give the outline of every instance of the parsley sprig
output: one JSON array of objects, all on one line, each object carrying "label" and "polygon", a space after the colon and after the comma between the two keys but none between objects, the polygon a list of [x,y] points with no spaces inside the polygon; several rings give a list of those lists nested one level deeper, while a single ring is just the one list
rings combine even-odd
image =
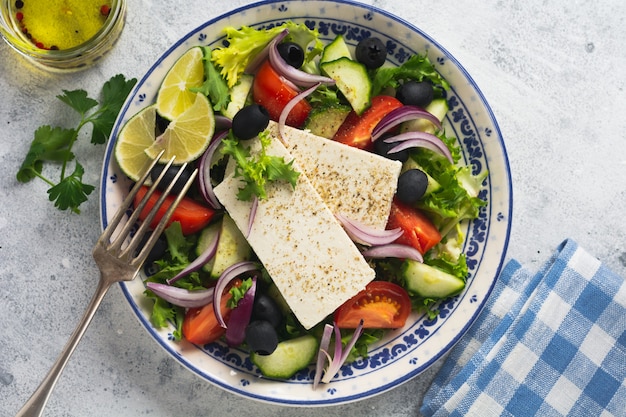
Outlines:
[{"label": "parsley sprig", "polygon": [[[75,213],[80,213],[79,206],[87,200],[89,194],[94,190],[94,186],[83,183],[84,168],[77,160],[72,148],[78,138],[80,131],[88,124],[92,124],[91,141],[94,145],[105,143],[113,127],[116,118],[126,98],[135,84],[137,79],[126,80],[123,75],[118,74],[106,82],[101,90],[101,102],[87,96],[87,92],[83,90],[65,90],[57,98],[76,111],[82,117],[76,128],[53,127],[46,125],[40,127],[35,131],[33,140],[26,156],[16,176],[18,181],[25,183],[35,178],[39,178],[51,186],[48,190],[49,199],[60,210],[70,210]],[[45,162],[60,164],[60,173],[58,182],[48,178],[41,173]],[[72,168],[70,161],[74,161],[73,171],[69,173]]]},{"label": "parsley sprig", "polygon": [[237,196],[238,200],[249,201],[256,197],[262,200],[267,197],[265,186],[268,182],[283,180],[295,187],[300,173],[293,168],[293,160],[287,163],[284,158],[266,154],[266,149],[272,141],[271,137],[268,131],[263,131],[258,136],[262,147],[260,152],[256,155],[252,156],[249,148],[244,146],[236,139],[231,135],[222,141],[223,146],[222,151],[223,154],[232,156],[236,162],[235,175],[242,178],[244,183],[243,187],[239,189]]}]

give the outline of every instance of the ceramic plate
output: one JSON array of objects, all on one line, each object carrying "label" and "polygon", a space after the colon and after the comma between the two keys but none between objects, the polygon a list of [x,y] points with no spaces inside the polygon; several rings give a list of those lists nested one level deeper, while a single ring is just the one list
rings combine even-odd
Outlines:
[{"label": "ceramic plate", "polygon": [[436,68],[452,85],[447,97],[451,109],[444,123],[447,133],[457,137],[463,150],[464,163],[472,165],[474,172],[489,171],[488,176],[479,196],[489,202],[477,219],[466,225],[466,240],[464,247],[470,271],[467,286],[463,293],[444,302],[440,307],[440,314],[433,320],[414,314],[405,327],[391,333],[378,345],[371,348],[368,357],[343,367],[332,383],[312,389],[313,367],[303,371],[286,381],[274,381],[262,377],[243,350],[229,348],[221,341],[201,347],[173,341],[172,329],[155,330],[149,322],[150,302],[142,295],[144,288],[141,278],[120,286],[134,313],[151,336],[174,358],[200,377],[228,391],[253,399],[276,404],[309,406],[338,404],[360,400],[389,390],[421,373],[451,348],[474,321],[489,295],[502,266],[509,238],[512,204],[510,174],[506,152],[498,125],[486,101],[471,77],[445,49],[418,28],[382,10],[370,6],[343,1],[272,1],[248,5],[212,20],[192,31],[165,52],[138,83],[125,104],[115,125],[104,159],[101,184],[101,208],[102,228],[117,209],[131,183],[119,170],[112,156],[116,137],[121,126],[135,113],[154,101],[159,86],[166,72],[187,49],[197,45],[222,46],[224,39],[222,30],[225,26],[267,28],[292,20],[318,30],[324,40],[329,41],[339,34],[343,34],[348,43],[354,45],[364,37],[377,36],[385,42],[389,51],[388,60],[394,64],[401,64],[413,53],[427,53]]}]

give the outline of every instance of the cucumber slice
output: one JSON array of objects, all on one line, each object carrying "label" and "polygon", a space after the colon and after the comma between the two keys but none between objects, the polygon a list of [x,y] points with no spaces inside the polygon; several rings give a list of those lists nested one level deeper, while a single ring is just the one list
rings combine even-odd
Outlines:
[{"label": "cucumber slice", "polygon": [[335,39],[325,47],[322,53],[320,60],[320,64],[333,61],[343,57],[347,58],[352,59],[351,53],[342,35],[337,35]]},{"label": "cucumber slice", "polygon": [[[401,127],[401,132],[416,131],[421,131],[434,134],[436,129],[432,123],[424,119],[415,119],[403,123]],[[449,109],[446,99],[443,98],[439,99],[435,99],[424,109],[435,116],[441,121],[443,121]]]},{"label": "cucumber slice", "polygon": [[338,104],[329,105],[329,106],[312,110],[305,124],[304,128],[309,130],[312,134],[329,139],[333,137],[351,110],[351,107]]},{"label": "cucumber slice", "polygon": [[220,229],[220,238],[216,253],[213,259],[203,266],[203,269],[210,274],[212,278],[218,278],[223,273],[225,269],[234,264],[249,259],[251,255],[251,249],[247,241],[228,214],[224,214],[221,223],[214,224],[206,228],[201,232],[196,249],[198,255],[204,251],[213,240]]},{"label": "cucumber slice", "polygon": [[232,119],[237,112],[246,105],[253,83],[254,77],[248,74],[243,74],[237,84],[230,89],[230,101],[226,109],[221,113],[225,116]]},{"label": "cucumber slice", "polygon": [[[218,223],[213,223],[203,229],[200,233],[196,247],[196,256],[200,256],[209,246],[213,241],[218,233],[221,229],[221,222],[216,222]],[[214,257],[202,266],[203,270],[210,273],[213,267],[215,257]]]},{"label": "cucumber slice", "polygon": [[408,292],[425,298],[443,299],[461,292],[465,286],[465,282],[461,279],[445,272],[441,270],[417,261],[407,260],[404,269],[404,274],[406,288]]},{"label": "cucumber slice", "polygon": [[316,356],[318,349],[318,342],[316,338],[311,335],[305,335],[300,337],[280,342],[274,352],[269,355],[260,355],[253,352],[250,356],[251,360],[260,370],[264,376],[272,378],[286,379],[291,377],[298,371],[304,368],[310,364]]},{"label": "cucumber slice", "polygon": [[366,67],[362,64],[347,57],[343,57],[333,61],[321,64],[320,68],[331,78],[335,80],[337,87],[349,102],[356,113],[360,115],[370,106],[372,86]]}]

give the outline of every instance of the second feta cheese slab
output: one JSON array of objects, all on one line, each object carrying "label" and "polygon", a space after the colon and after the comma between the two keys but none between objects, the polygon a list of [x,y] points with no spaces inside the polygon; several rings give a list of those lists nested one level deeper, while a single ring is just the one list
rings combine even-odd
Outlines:
[{"label": "second feta cheese slab", "polygon": [[[294,128],[285,125],[284,130],[285,135],[284,144],[300,165],[326,204],[333,213],[341,213],[351,219],[381,230],[385,228],[388,219],[393,198],[397,189],[397,183],[402,167],[401,162],[388,159],[376,154],[359,149]],[[268,129],[273,136],[279,137],[278,123],[270,122]]]},{"label": "second feta cheese slab", "polygon": [[[295,189],[283,181],[266,184],[267,198],[260,200],[247,240],[299,321],[307,330],[316,325],[375,278],[375,273],[348,236],[304,173],[299,161],[295,160],[293,166],[300,174]],[[241,179],[233,176],[232,165],[222,182],[213,191],[239,228],[247,234],[252,202],[237,200],[237,193],[242,184]],[[284,157],[287,162],[294,158],[273,134],[272,141],[266,150],[268,155]],[[256,138],[249,141],[251,155],[257,154],[261,148],[260,141]]]}]

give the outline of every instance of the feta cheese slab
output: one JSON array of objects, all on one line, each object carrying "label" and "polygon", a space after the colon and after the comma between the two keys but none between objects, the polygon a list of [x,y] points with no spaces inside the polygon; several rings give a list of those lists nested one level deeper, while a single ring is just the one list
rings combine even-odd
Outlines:
[{"label": "feta cheese slab", "polygon": [[[307,330],[316,325],[375,278],[375,272],[368,264],[341,226],[309,180],[298,160],[294,161],[293,168],[301,173],[295,188],[283,181],[270,183],[266,186],[267,198],[259,201],[255,217],[247,240],[262,263],[299,321]],[[247,231],[252,202],[238,200],[236,195],[242,184],[240,177],[235,179],[231,165],[224,180],[213,190],[240,230]],[[282,157],[287,161],[295,159],[274,135],[271,144],[267,149],[267,154]],[[250,144],[252,155],[259,153],[260,141],[256,138],[246,142]]]},{"label": "feta cheese slab", "polygon": [[[351,219],[381,230],[385,228],[389,215],[393,197],[397,188],[397,183],[402,167],[402,163],[393,160],[291,127],[285,126],[285,139],[283,143],[295,158],[325,203],[333,213],[342,213]],[[273,136],[279,137],[278,123],[270,122],[268,129]]]}]

